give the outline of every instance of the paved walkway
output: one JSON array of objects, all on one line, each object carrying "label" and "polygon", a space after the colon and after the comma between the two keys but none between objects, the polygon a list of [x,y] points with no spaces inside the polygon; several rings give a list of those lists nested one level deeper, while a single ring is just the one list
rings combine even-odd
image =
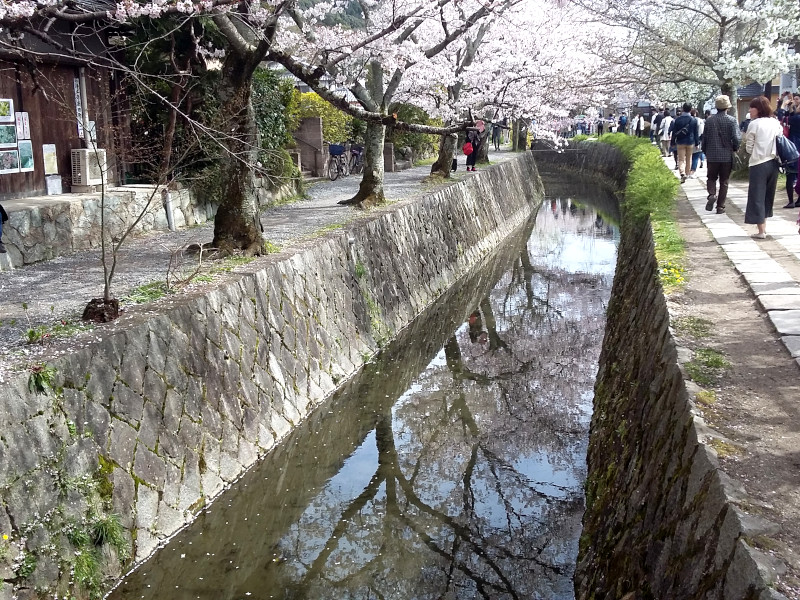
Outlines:
[{"label": "paved walkway", "polygon": [[[103,271],[99,250],[91,250],[60,257],[47,261],[0,273],[0,383],[10,367],[38,359],[42,360],[53,353],[52,346],[30,345],[25,342],[26,330],[39,325],[53,326],[62,321],[78,324],[84,307],[90,299],[103,296]],[[340,226],[363,215],[364,211],[338,205],[338,201],[355,196],[361,176],[352,176],[332,182],[326,179],[313,182],[309,186],[306,199],[266,210],[261,217],[266,239],[284,249],[307,239],[327,227]],[[123,300],[132,290],[146,283],[165,280],[170,258],[176,251],[193,243],[209,243],[213,237],[213,222],[205,225],[175,232],[162,232],[132,239],[123,246],[112,290],[114,296]],[[388,202],[414,198],[430,192],[434,188],[421,182],[430,172],[430,166],[421,166],[385,175],[384,190]],[[489,154],[493,165],[517,156],[506,148]],[[464,157],[459,156],[459,169],[454,174],[454,182],[474,174],[464,171]],[[62,342],[56,352],[66,352],[79,346],[83,334],[70,347]],[[13,210],[14,201],[4,204],[9,211]],[[113,325],[101,325],[96,330],[110,329]]]},{"label": "paved walkway", "polygon": [[[688,180],[681,186],[691,205],[709,231],[744,279],[771,321],[791,355],[800,366],[800,288],[798,272],[800,268],[800,237],[797,223],[798,209],[784,209],[780,208],[787,203],[785,190],[779,187],[776,193],[774,216],[767,220],[768,240],[758,240],[751,237],[756,231],[755,225],[744,224],[743,215],[747,201],[747,181],[731,181],[726,206],[726,213],[706,212],[705,207],[707,198],[705,169],[698,169],[696,178]],[[664,160],[671,169],[675,165],[671,157]],[[787,265],[794,274],[784,266],[788,257],[794,264]]]}]

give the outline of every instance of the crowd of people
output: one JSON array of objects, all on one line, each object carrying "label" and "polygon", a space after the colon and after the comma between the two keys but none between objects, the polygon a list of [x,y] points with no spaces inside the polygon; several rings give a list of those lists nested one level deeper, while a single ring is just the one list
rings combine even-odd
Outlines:
[{"label": "crowd of people", "polygon": [[747,118],[740,124],[727,112],[731,107],[730,98],[724,94],[715,98],[716,113],[706,111],[702,116],[688,102],[675,111],[675,116],[667,109],[652,118],[650,133],[652,141],[659,145],[663,156],[673,156],[682,183],[694,176],[698,167],[707,164],[707,197],[706,210],[724,214],[729,181],[737,152],[743,143],[748,156],[748,195],[744,223],[756,225],[755,239],[766,239],[766,219],[772,217],[779,171],[784,170],[786,177],[787,202],[784,208],[800,208],[800,183],[798,179],[799,164],[795,161],[784,163],[779,156],[780,137],[784,137],[793,148],[800,149],[800,94],[785,92],[778,104],[778,109],[773,112],[769,99],[763,96],[755,98],[750,102]]}]

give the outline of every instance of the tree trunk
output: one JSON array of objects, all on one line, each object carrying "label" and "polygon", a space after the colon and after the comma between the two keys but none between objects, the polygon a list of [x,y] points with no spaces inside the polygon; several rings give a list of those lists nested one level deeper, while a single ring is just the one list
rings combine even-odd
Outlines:
[{"label": "tree trunk", "polygon": [[231,51],[224,62],[219,91],[222,106],[221,113],[227,117],[224,130],[231,133],[222,142],[226,148],[222,162],[223,176],[222,195],[215,220],[213,246],[227,252],[238,249],[243,250],[250,256],[263,253],[263,240],[259,206],[254,179],[253,165],[258,161],[259,137],[251,100],[251,90],[252,78],[255,67],[248,58],[238,56]]},{"label": "tree trunk", "polygon": [[450,177],[452,166],[452,161],[455,156],[456,147],[458,138],[457,134],[453,133],[441,137],[438,156],[434,164],[432,165],[430,174],[441,177],[446,179]]},{"label": "tree trunk", "polygon": [[516,148],[517,151],[525,151],[527,148],[527,127],[522,121],[518,121]]},{"label": "tree trunk", "polygon": [[355,205],[365,208],[383,204],[385,200],[383,188],[384,170],[384,159],[383,155],[385,136],[385,126],[381,124],[368,123],[366,128],[364,162],[364,174],[357,193],[354,197],[347,200],[342,200],[337,204],[346,205]]},{"label": "tree trunk", "polygon": [[476,159],[476,163],[484,164],[488,164],[489,162],[488,154],[489,150],[489,146],[491,142],[490,137],[490,133],[491,127],[486,127],[484,131],[480,136],[481,141],[480,145],[478,149],[478,154]]}]

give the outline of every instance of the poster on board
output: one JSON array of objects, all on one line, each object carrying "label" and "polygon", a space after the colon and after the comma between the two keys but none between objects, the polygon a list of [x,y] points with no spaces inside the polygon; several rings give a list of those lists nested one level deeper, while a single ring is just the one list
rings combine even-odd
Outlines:
[{"label": "poster on board", "polygon": [[57,161],[56,148],[55,144],[45,144],[42,146],[43,150],[44,166],[46,175],[53,175],[58,174],[58,165]]},{"label": "poster on board", "polygon": [[12,99],[0,99],[0,123],[15,123],[14,105]]},{"label": "poster on board", "polygon": [[34,171],[34,161],[32,143],[30,140],[20,140],[18,144],[19,154],[19,164],[21,172],[30,172]]},{"label": "poster on board", "polygon": [[17,144],[17,133],[15,124],[0,124],[0,148],[16,148]]},{"label": "poster on board", "polygon": [[17,173],[19,172],[19,155],[18,150],[0,150],[0,174]]}]

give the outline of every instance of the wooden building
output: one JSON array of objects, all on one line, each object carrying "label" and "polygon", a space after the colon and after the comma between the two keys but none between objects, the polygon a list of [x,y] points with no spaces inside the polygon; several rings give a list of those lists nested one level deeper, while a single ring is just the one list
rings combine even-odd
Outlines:
[{"label": "wooden building", "polygon": [[[86,183],[74,181],[72,149],[90,148],[89,134],[97,140],[96,148],[105,149],[106,181],[113,185],[119,180],[115,163],[114,129],[115,101],[114,80],[109,69],[84,66],[76,61],[35,46],[37,42],[25,42],[28,50],[34,45],[34,55],[0,50],[0,200],[43,195],[49,193],[70,192],[74,183]],[[84,131],[88,121],[90,132]],[[96,51],[104,52],[105,48],[101,46]],[[85,110],[88,118],[82,117]]]}]

